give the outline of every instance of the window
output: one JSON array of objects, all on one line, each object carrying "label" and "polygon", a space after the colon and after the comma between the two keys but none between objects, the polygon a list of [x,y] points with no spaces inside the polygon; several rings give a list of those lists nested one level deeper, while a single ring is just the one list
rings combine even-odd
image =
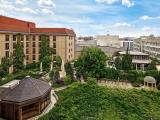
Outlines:
[{"label": "window", "polygon": [[9,48],[9,43],[6,43],[5,45],[5,49],[8,50]]},{"label": "window", "polygon": [[22,34],[21,36],[21,41],[25,40],[24,39],[24,36]]},{"label": "window", "polygon": [[27,48],[26,50],[26,54],[29,54],[29,49]]},{"label": "window", "polygon": [[35,54],[36,53],[36,49],[34,47],[32,53]]},{"label": "window", "polygon": [[29,47],[29,42],[26,42],[26,47]]},{"label": "window", "polygon": [[5,54],[6,57],[9,57],[9,51],[6,51]]},{"label": "window", "polygon": [[13,35],[13,41],[16,41],[16,35]]},{"label": "window", "polygon": [[30,36],[26,35],[26,41],[29,41],[29,37]]},{"label": "window", "polygon": [[32,38],[33,41],[35,41],[35,35],[33,35]]},{"label": "window", "polygon": [[39,49],[41,46],[41,42],[39,42]]},{"label": "window", "polygon": [[29,55],[26,55],[26,60],[29,60]]},{"label": "window", "polygon": [[34,42],[33,41],[32,47],[36,47],[36,43]]},{"label": "window", "polygon": [[9,35],[6,35],[5,37],[5,41],[9,41]]},{"label": "window", "polygon": [[53,36],[53,41],[56,41],[56,36]]},{"label": "window", "polygon": [[53,43],[53,48],[56,48],[56,43]]},{"label": "window", "polygon": [[56,49],[54,49],[53,52],[53,54],[56,54]]},{"label": "window", "polygon": [[13,49],[17,48],[16,47],[16,43],[13,43]]},{"label": "window", "polygon": [[35,59],[36,61],[36,56],[35,55],[32,56],[34,61]]}]

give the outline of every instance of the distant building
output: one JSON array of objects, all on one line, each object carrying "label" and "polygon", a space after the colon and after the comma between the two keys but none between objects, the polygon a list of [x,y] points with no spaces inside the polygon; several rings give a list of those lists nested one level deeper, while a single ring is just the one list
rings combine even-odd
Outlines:
[{"label": "distant building", "polygon": [[104,46],[115,47],[120,48],[120,45],[119,36],[115,35],[97,35],[95,39],[97,40],[97,45],[100,46]]},{"label": "distant building", "polygon": [[118,52],[123,51],[125,50],[122,48],[113,47],[105,46],[98,46],[98,48],[99,48],[109,57],[114,57],[112,56]]},{"label": "distant building", "polygon": [[121,38],[120,41],[120,46],[126,50],[127,50],[128,47],[129,50],[133,50],[133,42],[135,38],[132,38],[129,37],[125,38]]},{"label": "distant building", "polygon": [[84,37],[81,36],[77,38],[77,42],[87,41],[94,40],[94,37],[90,36]]},{"label": "distant building", "polygon": [[84,48],[89,47],[93,47],[91,46],[96,47],[97,46],[97,42],[94,40],[88,40],[86,41],[80,41],[82,42],[78,41],[76,42],[75,49],[75,57],[76,59],[80,56],[81,52],[83,49]]},{"label": "distant building", "polygon": [[139,38],[135,40],[134,41],[134,50],[137,51],[143,52],[150,55],[150,57],[156,58],[160,60],[160,37],[155,37],[152,35],[150,36],[144,36]]},{"label": "distant building", "polygon": [[[132,59],[132,63],[135,70],[145,70],[145,69],[149,64],[150,62],[149,55],[141,52],[133,51],[129,51],[130,56],[131,54]],[[122,51],[124,52],[119,52],[120,56],[122,56],[126,54],[126,51]]]}]

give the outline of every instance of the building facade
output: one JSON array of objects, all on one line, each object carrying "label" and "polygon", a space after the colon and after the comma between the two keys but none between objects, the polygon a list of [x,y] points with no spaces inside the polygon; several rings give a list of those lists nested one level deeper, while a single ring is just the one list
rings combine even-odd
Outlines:
[{"label": "building facade", "polygon": [[121,38],[120,41],[120,45],[123,49],[127,50],[128,47],[129,50],[133,50],[133,44],[134,38],[130,38],[126,37],[128,38]]},{"label": "building facade", "polygon": [[96,38],[98,47],[99,46],[104,46],[115,47],[120,48],[120,45],[119,36],[113,35],[97,35]]},{"label": "building facade", "polygon": [[25,65],[28,64],[39,61],[40,51],[41,41],[40,37],[41,35],[45,35],[48,37],[49,45],[50,47],[54,49],[54,56],[59,56],[61,57],[63,62],[66,63],[67,61],[71,61],[74,59],[75,55],[75,38],[76,36],[73,30],[64,28],[36,28],[36,27],[35,23],[20,20],[3,16],[0,16],[0,64],[3,57],[9,57],[14,51],[16,45],[17,39],[17,34],[21,34],[21,42],[23,46],[23,51],[25,55],[24,63]]},{"label": "building facade", "polygon": [[156,58],[160,60],[160,37],[148,36],[143,36],[145,37],[141,37],[135,40],[134,43],[134,50],[143,52],[144,53],[151,55],[149,56],[155,58]]},{"label": "building facade", "polygon": [[[150,62],[149,55],[141,52],[133,51],[129,51],[130,56],[131,54],[132,60],[132,64],[134,69],[137,70],[143,70],[144,72],[145,68],[147,68]],[[124,52],[119,52],[120,57],[121,56],[124,56],[126,53],[126,51],[122,51]]]}]

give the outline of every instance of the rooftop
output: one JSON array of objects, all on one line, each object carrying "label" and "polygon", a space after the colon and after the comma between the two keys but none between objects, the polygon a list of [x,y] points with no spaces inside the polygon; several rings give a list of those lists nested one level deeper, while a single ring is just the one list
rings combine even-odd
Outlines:
[{"label": "rooftop", "polygon": [[7,93],[6,91],[5,93],[1,99],[1,101],[13,102],[18,103],[19,103],[30,100],[41,97],[46,93],[50,91],[51,89],[51,88],[48,83],[47,83],[43,81],[38,79],[34,79],[30,77],[28,77],[24,78],[24,79],[20,81],[19,85],[18,85],[12,89],[9,89]]},{"label": "rooftop", "polygon": [[61,34],[74,34],[75,36],[75,32],[71,29],[63,28],[36,28],[36,24],[32,22],[28,21],[25,21],[17,19],[4,16],[0,15],[0,32],[17,32],[32,33],[42,33],[40,34],[46,33]]},{"label": "rooftop", "polygon": [[[136,51],[129,51],[129,54],[132,55],[143,55],[148,56],[148,54]],[[124,55],[126,54],[126,51],[122,51],[124,52],[119,52],[119,54]]]}]

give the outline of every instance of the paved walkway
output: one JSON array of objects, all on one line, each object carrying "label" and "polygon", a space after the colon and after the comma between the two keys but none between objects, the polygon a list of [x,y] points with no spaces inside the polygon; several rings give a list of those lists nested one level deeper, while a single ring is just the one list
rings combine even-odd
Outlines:
[{"label": "paved walkway", "polygon": [[97,83],[99,84],[97,85],[104,86],[105,86],[113,88],[115,87],[125,89],[132,89],[133,87],[131,83],[123,82],[107,81],[102,81]]},{"label": "paved walkway", "polygon": [[51,102],[47,108],[42,112],[43,113],[35,117],[28,119],[31,120],[36,120],[49,112],[54,106],[58,99],[58,97],[55,93],[53,89],[51,92]]}]

